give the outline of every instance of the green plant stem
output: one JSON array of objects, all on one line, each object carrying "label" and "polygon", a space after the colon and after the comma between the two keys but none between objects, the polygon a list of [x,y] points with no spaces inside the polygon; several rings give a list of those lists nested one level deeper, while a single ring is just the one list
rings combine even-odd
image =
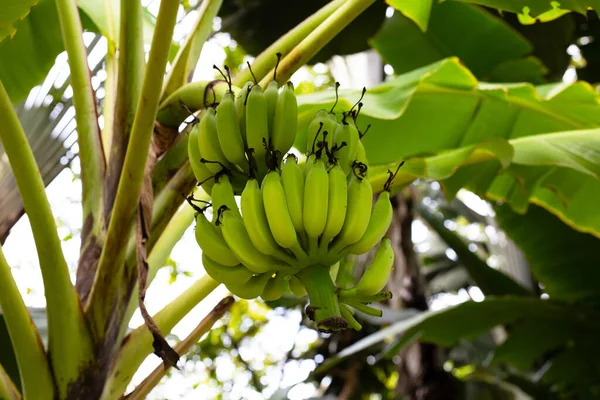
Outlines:
[{"label": "green plant stem", "polygon": [[[131,219],[138,201],[156,113],[170,46],[179,4],[178,0],[163,0],[160,6],[140,98],[132,127],[132,131],[116,196],[115,204],[110,219],[105,245],[101,254],[97,271],[89,301],[86,308],[95,338],[100,341],[104,338],[109,322],[110,316],[114,310],[124,306],[123,299],[129,293],[119,293],[119,278],[123,269],[126,248],[123,244],[123,239],[129,236]],[[115,302],[107,302],[106,299],[115,299]]]},{"label": "green plant stem", "polygon": [[307,314],[314,314],[314,320],[319,330],[326,331],[337,331],[345,329],[347,325],[341,315],[335,286],[331,278],[329,271],[329,267],[317,264],[309,266],[303,269],[296,274],[297,278],[301,281],[307,291],[310,302],[309,308],[307,308]]},{"label": "green plant stem", "polygon": [[[101,400],[113,399],[123,395],[132,377],[146,357],[153,352],[152,344],[153,338],[147,327],[143,324],[126,337],[117,357],[106,384]],[[188,289],[160,311],[153,318],[156,324],[164,334],[170,332],[176,324],[215,289],[220,285],[206,274],[194,283]]]},{"label": "green plant stem", "polygon": [[7,400],[21,400],[21,396],[14,383],[8,375],[0,363],[0,399]]},{"label": "green plant stem", "polygon": [[67,393],[68,384],[78,378],[80,369],[92,360],[92,351],[90,337],[82,314],[78,296],[71,281],[67,264],[63,255],[53,216],[45,192],[45,188],[31,149],[12,105],[2,83],[0,82],[0,138],[11,165],[34,236],[44,284],[47,309],[49,340],[48,349],[51,354],[58,355],[51,359],[52,370],[58,390],[59,397],[64,398]]},{"label": "green plant stem", "polygon": [[[175,91],[165,100],[161,102],[156,119],[160,124],[167,127],[176,128],[187,118],[190,116],[190,112],[194,112],[206,107],[207,104],[218,103],[229,88],[227,84],[223,81],[215,80],[217,81],[200,81],[188,83]],[[234,86],[233,90],[236,94],[240,89]]]},{"label": "green plant stem", "polygon": [[41,338],[16,285],[9,266],[0,247],[0,304],[18,364],[23,393],[26,398],[37,399],[52,399],[54,395],[54,385]]},{"label": "green plant stem", "polygon": [[[365,10],[377,0],[348,0],[333,12],[326,20],[313,30],[281,60],[277,70],[277,80],[279,83],[286,82],[292,75],[295,71],[305,64],[315,55],[341,31]],[[261,79],[260,83],[262,87],[266,87],[273,78],[273,69]]]},{"label": "green plant stem", "polygon": [[101,132],[102,146],[105,152],[104,155],[107,165],[110,161],[110,151],[112,144],[115,112],[117,73],[116,68],[117,63],[116,52],[116,48],[109,39],[108,41],[107,48],[107,53],[105,57],[106,71],[107,77],[104,85],[105,93],[102,110],[102,114],[104,119],[104,125]]},{"label": "green plant stem", "polygon": [[[171,219],[154,245],[147,259],[149,267],[148,276],[148,286],[151,283],[159,269],[166,265],[169,256],[173,248],[181,238],[194,219],[195,212],[188,204],[184,204]],[[123,320],[122,332],[125,331],[132,316],[138,305],[137,298],[139,287],[136,285]],[[194,193],[194,197],[201,200],[209,200],[210,197],[199,187]]]},{"label": "green plant stem", "polygon": [[[305,38],[329,17],[332,13],[343,5],[348,0],[335,0],[330,2],[313,14],[307,18],[301,23],[280,38],[256,57],[252,64],[252,70],[259,81],[263,79],[275,65],[276,55],[278,52],[285,56]],[[234,85],[241,87],[245,82],[254,80],[253,79],[249,69],[244,69],[237,74],[233,81]]]},{"label": "green plant stem", "polygon": [[[175,347],[176,352],[181,355],[186,354],[195,344],[199,342],[200,338],[211,329],[214,324],[222,317],[224,313],[230,309],[234,302],[233,297],[228,296],[221,301],[199,324],[185,339],[178,343]],[[136,387],[133,392],[125,397],[129,400],[144,400],[150,392],[160,381],[165,375],[167,371],[163,362],[155,370]]]},{"label": "green plant stem", "polygon": [[[91,82],[90,72],[87,60],[87,52],[83,40],[83,31],[77,6],[75,0],[56,0],[63,40],[68,57],[71,85],[73,89],[73,101],[76,113],[77,130],[81,168],[83,221],[101,210],[102,202],[102,183],[106,165],[98,123],[95,97]],[[100,221],[94,221],[92,232],[98,232],[100,228]],[[86,246],[82,242],[82,247]]]},{"label": "green plant stem", "polygon": [[140,0],[122,0],[120,7],[120,25],[117,94],[115,109],[114,126],[106,179],[104,217],[105,215],[105,225],[109,225],[107,220],[112,211],[125,157],[137,106],[141,91],[145,65],[143,46],[143,39],[142,6]]},{"label": "green plant stem", "polygon": [[213,20],[220,10],[223,0],[203,0],[198,13],[198,18],[194,27],[176,56],[171,69],[168,75],[161,97],[161,102],[176,90],[188,82],[191,73],[195,68],[204,44],[212,31]]}]

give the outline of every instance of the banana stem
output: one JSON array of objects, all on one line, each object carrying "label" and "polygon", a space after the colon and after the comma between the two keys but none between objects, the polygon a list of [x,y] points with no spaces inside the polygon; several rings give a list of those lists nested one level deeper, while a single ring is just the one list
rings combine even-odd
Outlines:
[{"label": "banana stem", "polygon": [[0,363],[0,399],[11,400],[21,400],[22,398],[14,383],[4,369]]},{"label": "banana stem", "polygon": [[306,289],[310,300],[310,304],[307,308],[307,315],[316,322],[318,329],[324,332],[334,332],[346,329],[348,325],[347,321],[343,318],[340,309],[337,294],[337,290],[331,278],[328,266],[316,264],[309,266],[298,272],[296,276],[302,283]]},{"label": "banana stem", "polygon": [[351,299],[343,299],[345,300],[341,300],[343,304],[346,304],[351,307],[357,310],[358,311],[370,316],[381,317],[383,313],[382,310],[380,310],[362,303],[358,301]]}]

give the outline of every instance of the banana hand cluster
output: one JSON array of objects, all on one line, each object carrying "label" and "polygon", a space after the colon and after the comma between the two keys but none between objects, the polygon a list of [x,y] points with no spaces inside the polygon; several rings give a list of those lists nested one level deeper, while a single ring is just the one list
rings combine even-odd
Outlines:
[{"label": "banana hand cluster", "polygon": [[[288,291],[299,297],[308,294],[310,301],[307,313],[320,330],[330,332],[351,328],[361,329],[353,315],[355,310],[376,316],[380,312],[366,304],[388,298],[392,295],[383,291],[392,270],[394,255],[389,239],[383,238],[393,218],[388,185],[395,175],[391,173],[385,190],[373,205],[373,191],[368,179],[368,167],[356,121],[357,112],[352,109],[339,121],[332,112],[319,111],[309,126],[306,161],[300,163],[293,153],[282,157],[292,146],[297,124],[297,103],[290,83],[281,90],[272,82],[264,92],[258,85],[247,85],[234,101],[233,94],[226,96],[216,109],[216,114],[211,108],[205,111],[196,129],[190,133],[190,161],[199,182],[211,176],[210,191],[212,199],[212,221],[205,216],[208,207],[200,208],[189,199],[196,212],[196,239],[203,251],[203,263],[207,273],[240,297],[249,299],[261,296],[264,300],[276,300]],[[361,279],[352,287],[336,287],[335,280],[339,265],[350,265],[345,260],[374,248],[381,242],[375,256]],[[246,180],[237,206],[235,196],[235,174],[242,174]]]},{"label": "banana hand cluster", "polygon": [[267,154],[274,154],[279,157],[289,151],[294,141],[297,128],[297,102],[291,81],[279,89],[277,82],[272,81],[264,91],[259,85],[248,81],[240,90],[234,88],[228,75],[222,74],[230,87],[218,105],[206,108],[201,114],[190,131],[188,141],[188,155],[191,167],[197,180],[206,192],[210,194],[215,183],[215,175],[226,171],[231,177],[235,193],[240,193],[248,176],[256,176],[260,182],[267,172]]}]

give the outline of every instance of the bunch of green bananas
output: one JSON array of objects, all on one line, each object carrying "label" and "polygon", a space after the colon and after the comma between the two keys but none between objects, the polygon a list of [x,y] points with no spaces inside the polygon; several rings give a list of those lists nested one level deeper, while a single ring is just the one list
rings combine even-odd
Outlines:
[{"label": "bunch of green bananas", "polygon": [[[197,162],[194,172],[200,164],[208,170],[199,179],[211,177],[212,221],[205,216],[208,206],[198,207],[190,197],[189,202],[196,210],[196,239],[203,251],[203,263],[207,273],[237,296],[247,299],[259,297],[269,301],[278,299],[289,290],[298,297],[308,294],[310,302],[307,313],[320,330],[330,332],[348,328],[361,329],[353,314],[355,310],[378,316],[380,311],[366,304],[390,298],[390,292],[382,292],[389,278],[393,265],[394,255],[390,240],[383,237],[390,225],[392,216],[389,188],[395,174],[390,173],[389,179],[374,205],[372,188],[368,178],[368,166],[356,121],[360,108],[344,113],[340,122],[332,112],[319,111],[309,126],[308,134],[313,140],[308,144],[306,161],[300,163],[293,153],[281,158],[292,146],[297,124],[297,104],[291,84],[286,84],[280,94],[271,84],[264,93],[258,89],[248,87],[244,124],[240,124],[233,98],[225,99],[217,106],[215,126],[213,110],[206,110],[198,126],[198,138],[209,129],[218,140],[209,145],[198,145],[198,152],[220,158],[218,163]],[[366,253],[379,244],[374,259],[358,282],[350,288],[338,287],[334,282],[341,265],[349,266],[348,256]],[[233,153],[233,148],[242,149],[234,163],[232,155],[219,154],[211,146],[220,145],[221,153],[228,147],[223,126],[228,126],[228,138],[234,131],[239,142],[226,151]],[[242,174],[246,180],[237,206],[233,182],[238,174]],[[234,123],[219,122],[219,115],[224,109]],[[273,107],[268,106],[267,95],[271,86],[273,91]],[[264,99],[260,108],[253,95]],[[262,140],[261,152],[255,149]],[[228,101],[230,108],[222,108]]]},{"label": "bunch of green bananas", "polygon": [[216,107],[207,107],[196,121],[190,131],[188,141],[188,155],[191,167],[198,181],[206,192],[210,194],[215,183],[214,176],[222,170],[227,170],[231,177],[236,193],[240,192],[248,176],[252,175],[261,180],[267,172],[267,154],[272,153],[280,155],[288,153],[293,144],[297,127],[297,103],[292,83],[288,82],[281,89],[274,80],[263,90],[260,85],[248,82],[239,90],[233,87],[229,75],[222,74],[229,85],[229,89]]}]

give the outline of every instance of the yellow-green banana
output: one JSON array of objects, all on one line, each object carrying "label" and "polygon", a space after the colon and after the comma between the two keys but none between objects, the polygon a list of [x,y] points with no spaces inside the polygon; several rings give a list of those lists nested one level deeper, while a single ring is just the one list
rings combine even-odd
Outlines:
[{"label": "yellow-green banana", "polygon": [[247,162],[245,153],[244,142],[240,130],[233,92],[227,91],[216,110],[216,123],[218,134],[218,138],[221,150],[228,161],[237,165],[244,170],[247,169]]},{"label": "yellow-green banana", "polygon": [[355,161],[359,162],[363,164],[367,167],[367,171],[368,171],[368,167],[369,165],[364,146],[361,140],[358,140],[357,145],[357,149],[355,157]]},{"label": "yellow-green banana", "polygon": [[240,129],[241,136],[246,148],[248,148],[247,138],[246,133],[246,104],[249,93],[254,83],[249,81],[245,83],[239,92],[235,100],[236,112]]},{"label": "yellow-green banana", "polygon": [[223,238],[221,233],[216,226],[211,223],[202,212],[198,212],[196,216],[195,238],[203,253],[210,257],[210,258],[227,267],[232,267],[238,265],[240,262],[228,246]]},{"label": "yellow-green banana", "polygon": [[206,190],[205,185],[211,189],[214,184],[214,180],[210,178],[215,174],[207,168],[205,164],[200,162],[201,157],[198,145],[198,125],[196,124],[191,128],[188,139],[188,156],[191,168],[197,181],[204,184],[201,186],[210,194],[211,190]]},{"label": "yellow-green banana", "polygon": [[382,238],[386,233],[391,223],[393,215],[393,210],[390,199],[390,193],[387,191],[383,191],[379,196],[373,208],[367,228],[360,240],[343,250],[343,253],[356,254],[356,255],[365,253],[375,246]]},{"label": "yellow-green banana", "polygon": [[[345,121],[346,115],[344,119],[335,131],[333,140],[335,144],[339,149],[335,154],[338,161],[345,173],[351,172],[352,164],[355,160],[359,139],[359,135],[355,126]],[[343,142],[347,144],[342,147]]]},{"label": "yellow-green banana", "polygon": [[260,296],[263,292],[267,284],[273,273],[269,272],[258,275],[253,276],[251,279],[244,283],[226,284],[225,285],[230,292],[239,297],[245,299],[254,299]]},{"label": "yellow-green banana", "polygon": [[306,168],[307,172],[305,182],[303,212],[303,222],[305,230],[309,237],[314,239],[319,237],[323,232],[327,221],[329,189],[329,183],[327,171],[324,161],[320,158],[316,158],[314,162],[308,161]]},{"label": "yellow-green banana", "polygon": [[357,285],[348,291],[350,293],[355,293],[359,295],[374,295],[383,290],[389,279],[394,263],[394,254],[390,239],[388,238],[384,238],[376,252],[374,258],[357,284]]},{"label": "yellow-green banana", "polygon": [[303,215],[304,185],[305,187],[304,172],[298,164],[296,156],[291,155],[286,158],[281,170],[281,177],[286,199],[288,211],[295,229],[298,233],[302,234],[304,232]]},{"label": "yellow-green banana", "polygon": [[348,245],[353,244],[360,240],[367,228],[370,219],[372,203],[372,186],[366,178],[359,178],[353,174],[348,184],[348,204],[345,221],[341,231],[331,243],[330,248],[330,252],[336,253]]},{"label": "yellow-green banana", "polygon": [[284,290],[284,279],[286,275],[282,272],[278,272],[275,276],[270,278],[265,287],[261,295],[261,298],[266,301],[273,301],[277,300],[283,296]]},{"label": "yellow-green banana", "polygon": [[204,252],[202,255],[202,261],[204,269],[209,276],[218,282],[226,284],[232,284],[237,285],[246,283],[253,277],[253,273],[241,264],[237,264],[236,266],[225,266],[213,260]]},{"label": "yellow-green banana", "polygon": [[266,154],[267,150],[264,144],[268,142],[267,102],[261,87],[255,84],[250,91],[247,99],[246,108],[246,131],[247,147],[254,149],[254,156],[259,171],[266,171]]},{"label": "yellow-green banana", "polygon": [[216,179],[217,180],[212,189],[211,198],[213,214],[212,222],[215,223],[217,219],[219,209],[224,205],[225,205],[235,214],[241,217],[235,198],[234,191],[229,178],[225,173]]},{"label": "yellow-green banana", "polygon": [[225,240],[229,247],[244,266],[254,273],[264,273],[269,271],[286,270],[290,270],[289,265],[284,264],[270,256],[261,253],[252,243],[242,219],[229,210],[220,209],[220,224],[222,233]]},{"label": "yellow-green banana", "polygon": [[[322,109],[318,111],[316,115],[309,125],[307,132],[306,149],[306,153],[309,154],[314,151],[318,150],[316,143],[323,141],[323,132],[326,130],[325,126],[328,121],[328,112]],[[332,137],[333,133],[328,132]]]},{"label": "yellow-green banana", "polygon": [[268,85],[264,92],[266,100],[267,108],[267,116],[269,136],[273,131],[273,122],[275,113],[276,105],[278,99],[279,93],[279,87],[277,81],[273,80]]},{"label": "yellow-green banana", "polygon": [[270,229],[265,211],[262,192],[256,179],[249,179],[241,196],[241,207],[243,220],[251,240],[255,247],[261,252],[267,255],[271,255],[288,263],[293,263],[295,259],[283,251],[276,242]]},{"label": "yellow-green banana", "polygon": [[292,275],[291,275],[288,283],[291,291],[294,295],[295,296],[299,298],[305,296],[307,293],[306,289],[302,283],[296,276]]},{"label": "yellow-green banana", "polygon": [[214,109],[208,107],[203,113],[199,123],[198,140],[198,147],[202,158],[209,162],[204,163],[209,170],[215,173],[219,172],[224,168],[232,168],[233,166],[227,159],[224,154],[219,143],[215,113]]},{"label": "yellow-green banana", "polygon": [[330,241],[333,238],[340,232],[343,226],[346,215],[347,203],[348,199],[347,192],[347,182],[346,175],[339,165],[335,164],[328,172],[329,189],[328,190],[328,199],[327,218],[323,233],[320,240],[320,246],[326,250]]},{"label": "yellow-green banana", "polygon": [[298,240],[295,228],[288,210],[285,192],[278,172],[276,171],[270,171],[264,178],[261,185],[264,207],[269,225],[271,231],[276,242],[282,247],[291,249],[298,246]]},{"label": "yellow-green banana", "polygon": [[292,82],[288,82],[283,88],[277,100],[273,122],[273,127],[270,138],[270,144],[274,150],[279,152],[282,157],[290,150],[294,142],[297,129],[298,111],[297,102]]}]

